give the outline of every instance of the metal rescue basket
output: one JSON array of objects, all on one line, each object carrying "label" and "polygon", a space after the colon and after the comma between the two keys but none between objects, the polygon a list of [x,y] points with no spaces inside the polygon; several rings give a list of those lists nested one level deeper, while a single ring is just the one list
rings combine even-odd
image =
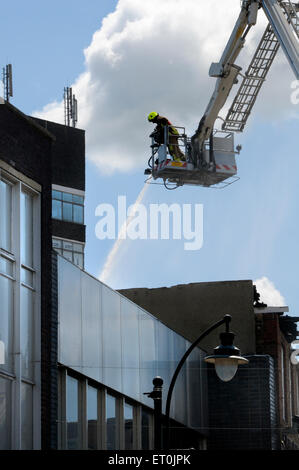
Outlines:
[{"label": "metal rescue basket", "polygon": [[199,152],[192,145],[191,139],[186,136],[184,127],[171,126],[177,130],[177,144],[170,145],[178,145],[185,156],[186,161],[174,161],[169,152],[169,137],[168,126],[164,127],[164,143],[157,143],[154,132],[151,136],[151,146],[152,154],[148,162],[149,168],[145,169],[145,174],[150,176],[146,181],[151,183],[151,179],[155,180],[162,179],[164,184],[167,189],[174,189],[185,184],[188,185],[196,185],[206,187],[224,187],[240,178],[236,177],[237,172],[235,154],[239,153],[241,147],[234,148],[234,136],[232,132],[214,131],[211,135],[210,139],[204,143],[203,149]]}]

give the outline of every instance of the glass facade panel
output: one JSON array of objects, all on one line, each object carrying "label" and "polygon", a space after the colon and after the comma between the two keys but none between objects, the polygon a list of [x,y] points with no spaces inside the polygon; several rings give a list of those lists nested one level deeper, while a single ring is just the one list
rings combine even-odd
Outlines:
[{"label": "glass facade panel", "polygon": [[63,202],[63,209],[62,216],[63,220],[72,222],[71,221],[73,220],[72,215],[72,204],[65,202]]},{"label": "glass facade panel", "polygon": [[97,449],[97,430],[98,410],[97,395],[97,391],[94,387],[88,386],[87,391],[87,409],[88,431],[88,449]]},{"label": "glass facade panel", "polygon": [[126,299],[121,298],[121,323],[122,329],[121,333],[122,337],[122,356],[123,378],[123,393],[130,396],[140,397],[140,385],[139,370],[140,366],[139,347],[138,309],[137,305],[127,301]]},{"label": "glass facade panel", "polygon": [[82,340],[83,368],[82,372],[89,377],[101,382],[103,370],[102,365],[102,334],[101,311],[100,299],[101,287],[97,281],[89,276],[82,276],[82,281],[81,285],[82,291]]},{"label": "glass facade panel", "polygon": [[125,449],[127,450],[133,449],[133,406],[125,402],[124,407],[124,416],[125,436]]},{"label": "glass facade panel", "polygon": [[1,303],[0,322],[0,340],[3,341],[5,348],[5,364],[1,364],[0,368],[12,372],[12,368],[13,366],[12,362],[13,320],[13,281],[0,275],[0,299]]},{"label": "glass facade panel", "polygon": [[[156,337],[155,327],[157,322],[154,318],[142,311],[139,317],[140,345],[140,390],[142,391],[152,390],[153,385],[152,382],[153,378],[157,375],[156,341]],[[145,395],[141,395],[142,402],[152,407],[152,399]]]},{"label": "glass facade panel", "polygon": [[73,244],[72,248],[75,252],[79,253],[83,253],[84,247],[84,245],[79,243],[73,243],[72,246]]},{"label": "glass facade panel", "polygon": [[62,240],[53,238],[52,240],[52,244],[53,248],[57,249],[55,248],[61,249],[62,245]]},{"label": "glass facade panel", "polygon": [[[187,391],[189,391],[189,397],[186,404],[187,408],[188,424],[191,427],[199,427],[206,408],[208,404],[203,401],[207,395],[207,391],[200,387],[203,382],[202,371],[203,355],[197,347],[192,352],[187,360],[186,365],[187,387]],[[194,393],[194,390],[201,390],[201,393],[197,394]]]},{"label": "glass facade panel", "polygon": [[5,379],[0,376],[0,450],[7,450],[11,448],[11,418],[10,420],[11,414],[11,381]]},{"label": "glass facade panel", "polygon": [[62,243],[63,249],[66,250],[72,251],[73,249],[73,244],[72,242],[63,240]]},{"label": "glass facade panel", "polygon": [[33,200],[32,196],[22,191],[21,196],[21,260],[22,264],[33,267]]},{"label": "glass facade panel", "polygon": [[33,349],[34,332],[33,327],[33,297],[34,293],[29,289],[21,285],[21,321],[20,325],[21,337],[21,354],[22,372],[22,376],[28,378],[33,378],[33,363],[32,365]]},{"label": "glass facade panel", "polygon": [[56,199],[61,200],[62,198],[62,193],[59,191],[54,190],[53,189],[52,194],[53,199]]},{"label": "glass facade panel", "polygon": [[[171,413],[177,420],[181,422],[186,423],[187,406],[187,388],[186,363],[182,368],[177,378],[175,386],[175,392],[173,395],[171,406]],[[174,354],[175,368],[190,345],[184,338],[176,334],[174,336]],[[194,393],[200,393],[198,391]]]},{"label": "glass facade panel", "polygon": [[84,220],[83,219],[83,206],[75,205],[73,205],[73,222],[81,224],[83,224]]},{"label": "glass facade panel", "polygon": [[71,241],[52,238],[52,244],[53,248],[61,255],[82,269],[83,269],[84,265],[84,244],[76,243]]},{"label": "glass facade panel", "polygon": [[62,204],[60,201],[54,200],[52,202],[52,218],[61,220],[62,218]]},{"label": "glass facade panel", "polygon": [[21,407],[22,411],[21,416],[21,444],[22,450],[31,450],[33,447],[33,420],[32,416],[33,414],[32,385],[22,382],[21,387]]},{"label": "glass facade panel", "polygon": [[64,249],[62,253],[65,258],[72,262],[73,261],[73,257],[72,252],[66,251]]},{"label": "glass facade panel", "polygon": [[106,396],[106,446],[107,450],[112,450],[116,449],[116,428],[117,430],[116,423],[116,399],[112,395],[108,394]]},{"label": "glass facade panel", "polygon": [[163,324],[159,322],[157,325],[157,344],[158,362],[158,366],[157,375],[162,377],[164,382],[163,385],[167,390],[169,386],[171,378],[177,364],[174,360],[174,353],[173,351],[174,347],[173,340],[174,332],[168,328]]},{"label": "glass facade panel", "polygon": [[84,200],[83,196],[73,195],[72,199],[74,203],[80,204],[82,205],[84,204]]},{"label": "glass facade panel", "polygon": [[68,193],[62,193],[63,199],[65,201],[72,202],[72,194]]},{"label": "glass facade panel", "polygon": [[83,260],[83,254],[79,253],[73,253],[73,263],[80,268],[83,268],[84,263]]},{"label": "glass facade panel", "polygon": [[110,383],[112,388],[121,392],[122,386],[121,359],[121,336],[120,313],[120,296],[115,292],[102,284],[102,301],[103,337],[103,370],[105,383]]},{"label": "glass facade panel", "polygon": [[0,220],[0,247],[9,252],[11,252],[11,246],[12,224],[12,188],[10,184],[4,181],[0,180],[0,215],[1,213]]},{"label": "glass facade panel", "polygon": [[150,427],[151,417],[149,413],[143,408],[142,409],[141,421],[142,431],[142,436],[141,434],[142,442],[142,449],[145,450],[149,450],[150,448]]},{"label": "glass facade panel", "polygon": [[59,339],[60,361],[81,372],[82,362],[82,335],[81,312],[82,308],[81,303],[81,271],[63,258],[58,259],[59,266]]},{"label": "glass facade panel", "polygon": [[79,407],[78,381],[72,377],[67,376],[66,389],[66,410],[67,432],[67,449],[79,449],[79,420],[78,405]]}]

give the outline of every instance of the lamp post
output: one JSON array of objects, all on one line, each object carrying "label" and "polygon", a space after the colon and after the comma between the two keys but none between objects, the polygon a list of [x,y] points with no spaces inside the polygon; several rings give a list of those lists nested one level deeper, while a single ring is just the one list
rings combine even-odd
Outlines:
[{"label": "lamp post", "polygon": [[152,392],[145,392],[144,395],[146,395],[154,400],[154,446],[155,450],[162,450],[162,393],[163,379],[158,376],[153,379],[153,383],[154,387]]},{"label": "lamp post", "polygon": [[231,320],[231,315],[225,315],[223,319],[217,322],[203,332],[196,341],[195,340],[185,353],[179,363],[173,375],[169,388],[166,401],[166,425],[165,448],[169,450],[169,420],[171,400],[174,387],[177,377],[186,360],[193,350],[199,343],[199,342],[216,328],[225,323],[226,327],[225,332],[220,334],[221,345],[214,349],[214,355],[207,356],[205,359],[206,362],[215,364],[216,373],[221,380],[228,381],[233,378],[237,370],[238,364],[247,364],[249,361],[243,357],[241,357],[240,350],[233,345],[234,334],[229,331],[229,324]]}]

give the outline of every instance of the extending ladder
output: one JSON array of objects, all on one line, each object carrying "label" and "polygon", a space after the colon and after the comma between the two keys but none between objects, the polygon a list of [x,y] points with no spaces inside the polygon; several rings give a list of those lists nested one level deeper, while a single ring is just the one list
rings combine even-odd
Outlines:
[{"label": "extending ladder", "polygon": [[[222,130],[229,131],[242,132],[265,79],[279,48],[280,43],[277,37],[277,31],[275,32],[271,23],[269,23],[256,50],[253,58],[246,72],[242,82],[229,110],[222,126]],[[299,40],[299,15],[297,14],[299,7],[288,0],[278,2],[282,12],[288,23],[292,28],[293,33]]]},{"label": "extending ladder", "polygon": [[298,16],[299,8],[299,2],[296,4],[292,2],[289,0],[284,0],[280,2],[280,4],[283,9],[287,19],[288,23],[292,26],[294,31],[298,38],[299,40],[299,14]]}]

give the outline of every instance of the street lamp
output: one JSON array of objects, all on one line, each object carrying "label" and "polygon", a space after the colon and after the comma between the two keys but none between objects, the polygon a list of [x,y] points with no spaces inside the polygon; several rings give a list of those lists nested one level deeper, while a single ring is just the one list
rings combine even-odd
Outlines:
[{"label": "street lamp", "polygon": [[226,331],[220,334],[221,345],[214,349],[214,355],[205,357],[206,362],[215,364],[216,373],[221,380],[228,381],[233,378],[237,370],[238,364],[247,364],[249,361],[240,355],[240,350],[233,345],[234,334],[229,331],[229,324],[231,320],[231,315],[225,315],[223,319],[214,324],[202,333],[196,341],[195,340],[185,353],[179,363],[173,375],[169,388],[166,401],[166,426],[165,445],[166,449],[169,449],[169,421],[171,398],[176,380],[179,373],[186,360],[193,350],[199,343],[200,341],[215,329],[225,323],[226,327]]},{"label": "street lamp", "polygon": [[[214,364],[217,376],[223,381],[226,382],[230,381],[235,375],[237,371],[238,365],[246,364],[249,362],[246,358],[242,357],[240,351],[237,347],[233,345],[233,341],[235,336],[233,332],[229,332],[229,323],[230,319],[226,321],[226,332],[220,333],[221,344],[214,349],[214,355],[208,356],[204,358],[205,362]],[[227,315],[225,318],[230,316]]]}]

